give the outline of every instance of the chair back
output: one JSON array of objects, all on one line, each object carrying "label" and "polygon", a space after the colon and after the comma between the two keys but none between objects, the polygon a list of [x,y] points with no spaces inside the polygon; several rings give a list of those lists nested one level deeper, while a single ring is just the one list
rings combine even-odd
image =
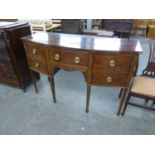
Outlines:
[{"label": "chair back", "polygon": [[155,77],[155,40],[150,40],[149,43],[150,52],[148,62],[146,68],[144,69],[142,74],[148,76]]}]

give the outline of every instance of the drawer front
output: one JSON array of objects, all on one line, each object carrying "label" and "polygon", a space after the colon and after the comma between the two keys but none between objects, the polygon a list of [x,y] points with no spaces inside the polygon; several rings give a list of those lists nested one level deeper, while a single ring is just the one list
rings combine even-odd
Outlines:
[{"label": "drawer front", "polygon": [[129,73],[124,73],[108,72],[94,72],[93,70],[92,75],[92,84],[96,85],[100,85],[113,86],[120,86],[118,87],[122,86],[125,87],[123,86],[127,86],[129,77]]},{"label": "drawer front", "polygon": [[37,61],[37,59],[33,59],[29,58],[28,60],[29,64],[29,67],[37,72],[41,73],[48,74],[47,65],[45,62],[38,59]]},{"label": "drawer front", "polygon": [[133,60],[133,56],[132,55],[122,54],[118,54],[116,55],[112,54],[98,55],[100,54],[96,55],[95,53],[94,57],[93,66],[93,70],[96,71],[114,70],[117,72],[129,72],[132,60]]},{"label": "drawer front", "polygon": [[41,60],[45,60],[46,59],[46,55],[45,51],[46,53],[46,48],[43,46],[38,44],[32,43],[26,43],[27,48],[26,52],[28,57],[36,58]]},{"label": "drawer front", "polygon": [[81,66],[88,67],[88,58],[89,60],[88,53],[86,52],[84,52],[76,50],[76,51],[69,49],[53,48],[51,48],[49,52],[50,61],[57,63],[65,64],[68,65],[77,66]]},{"label": "drawer front", "polygon": [[0,61],[0,73],[3,74],[3,73],[6,74],[15,74],[15,70],[14,70],[12,65],[11,62]]},{"label": "drawer front", "polygon": [[19,85],[18,77],[17,76],[14,69],[13,68],[10,62],[0,61],[0,81],[5,83]]}]

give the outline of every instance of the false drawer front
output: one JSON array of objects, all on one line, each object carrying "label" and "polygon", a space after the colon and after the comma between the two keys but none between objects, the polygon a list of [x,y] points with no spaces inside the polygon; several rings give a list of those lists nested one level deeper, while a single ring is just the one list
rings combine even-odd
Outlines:
[{"label": "false drawer front", "polygon": [[129,73],[124,73],[108,72],[92,72],[92,84],[96,85],[100,85],[115,86],[127,86],[129,77]]},{"label": "false drawer front", "polygon": [[45,51],[46,53],[46,48],[43,46],[38,44],[32,43],[27,42],[26,44],[27,48],[26,52],[28,57],[35,58],[42,60],[46,58],[46,54]]},{"label": "false drawer front", "polygon": [[76,51],[69,49],[53,48],[51,48],[49,52],[50,61],[52,61],[56,63],[59,63],[68,65],[77,66],[81,66],[88,67],[88,58],[89,60],[88,54],[87,52],[81,51],[76,50]]},{"label": "false drawer front", "polygon": [[132,60],[133,60],[133,56],[128,54],[110,54],[98,55],[100,54],[96,55],[95,53],[94,57],[93,66],[93,70],[97,71],[114,70],[117,72],[129,72]]},{"label": "false drawer front", "polygon": [[29,67],[37,72],[41,73],[48,74],[47,65],[48,64],[44,61],[39,60],[31,58],[28,59],[29,65]]}]

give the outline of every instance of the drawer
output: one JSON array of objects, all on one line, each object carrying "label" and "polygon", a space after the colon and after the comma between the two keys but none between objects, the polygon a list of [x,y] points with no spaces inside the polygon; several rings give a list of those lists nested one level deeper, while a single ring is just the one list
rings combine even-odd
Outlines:
[{"label": "drawer", "polygon": [[29,63],[29,67],[37,72],[41,73],[48,74],[47,65],[44,61],[39,60],[35,59],[30,59],[30,57],[28,61]]},{"label": "drawer", "polygon": [[43,46],[38,44],[32,43],[26,43],[27,48],[26,52],[27,54],[27,56],[35,58],[42,60],[45,60],[46,59],[46,55],[45,51],[46,53],[46,48]]},{"label": "drawer", "polygon": [[129,72],[131,64],[132,61],[134,57],[132,55],[124,54],[116,54],[118,55],[110,54],[101,55],[97,54],[99,55],[94,55],[93,68],[94,71],[103,72],[101,71],[110,70],[115,70],[117,72]]},{"label": "drawer", "polygon": [[11,62],[4,61],[0,61],[0,73],[3,74],[1,73],[8,74],[15,74],[15,70],[14,70],[12,65]]},{"label": "drawer", "polygon": [[123,86],[121,87],[126,86],[127,86],[129,81],[128,82],[129,78],[129,73],[124,73],[108,72],[92,72],[92,84],[96,85],[100,85],[115,86],[120,86],[118,87]]},{"label": "drawer", "polygon": [[7,84],[12,84],[19,85],[19,81],[16,75],[12,75],[2,74],[0,72],[0,82],[9,83]]},{"label": "drawer", "polygon": [[88,64],[89,56],[87,52],[84,52],[76,50],[76,51],[69,49],[64,49],[66,50],[62,49],[61,51],[61,48],[55,49],[57,48],[51,48],[50,52],[49,50],[49,55],[50,61],[57,63],[65,64],[68,65],[77,66],[81,66],[88,67]]},{"label": "drawer", "polygon": [[4,61],[0,61],[0,81],[5,83],[19,85],[18,77],[17,76],[14,69],[13,68],[11,64],[11,62]]}]

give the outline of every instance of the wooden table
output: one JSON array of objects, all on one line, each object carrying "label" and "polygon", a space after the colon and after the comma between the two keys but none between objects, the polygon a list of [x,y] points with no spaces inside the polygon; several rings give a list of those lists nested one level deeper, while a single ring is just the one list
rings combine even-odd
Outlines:
[{"label": "wooden table", "polygon": [[33,32],[44,31],[44,32],[53,31],[56,29],[61,27],[61,24],[52,24],[48,26],[47,26],[44,24],[31,24]]},{"label": "wooden table", "polygon": [[[138,63],[139,54],[142,50],[139,41],[126,39],[110,38],[106,38],[88,35],[77,35],[69,34],[51,33],[47,33],[38,33],[23,38],[23,41],[26,52],[30,70],[32,70],[47,75],[50,81],[54,102],[56,102],[54,82],[54,76],[56,72],[60,69],[75,71],[81,72],[84,76],[87,86],[86,111],[87,113],[89,110],[89,101],[90,97],[91,85],[110,87],[116,87],[123,88],[123,92],[120,104],[118,111],[118,115],[119,115],[125,99],[128,89],[128,87],[133,76]],[[35,78],[33,78],[36,92],[38,91],[36,83]]]}]

